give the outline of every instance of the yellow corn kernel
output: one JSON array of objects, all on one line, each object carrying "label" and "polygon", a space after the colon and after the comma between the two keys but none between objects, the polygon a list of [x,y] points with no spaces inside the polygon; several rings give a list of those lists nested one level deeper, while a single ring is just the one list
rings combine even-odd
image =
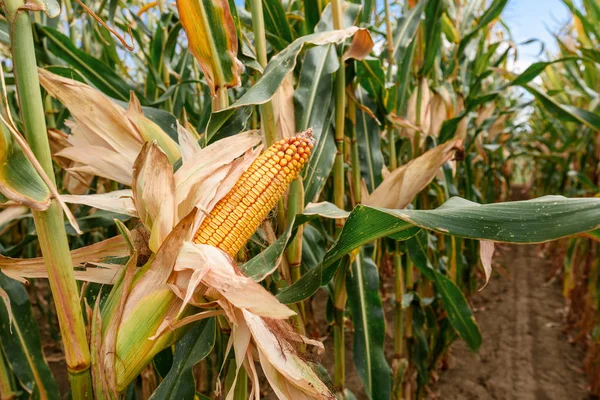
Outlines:
[{"label": "yellow corn kernel", "polygon": [[258,157],[242,175],[230,191],[216,204],[214,208],[204,220],[195,235],[194,242],[202,244],[208,244],[219,248],[234,257],[255,232],[262,221],[275,206],[291,182],[296,178],[308,159],[313,146],[312,129],[294,137],[276,142]]}]

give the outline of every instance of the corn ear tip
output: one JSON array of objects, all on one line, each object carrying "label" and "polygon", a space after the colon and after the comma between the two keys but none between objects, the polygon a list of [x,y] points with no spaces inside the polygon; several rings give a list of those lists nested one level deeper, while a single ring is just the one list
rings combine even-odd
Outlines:
[{"label": "corn ear tip", "polygon": [[313,128],[308,128],[308,129],[304,131],[297,135],[297,137],[302,139],[306,139],[308,140],[310,145],[313,146],[315,145],[316,141],[316,140],[313,135]]}]

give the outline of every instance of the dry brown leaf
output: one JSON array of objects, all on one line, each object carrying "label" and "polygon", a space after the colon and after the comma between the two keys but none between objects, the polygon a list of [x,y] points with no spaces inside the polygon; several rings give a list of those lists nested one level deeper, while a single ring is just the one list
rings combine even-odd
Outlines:
[{"label": "dry brown leaf", "polygon": [[293,311],[281,303],[269,292],[250,278],[237,272],[233,260],[225,253],[216,247],[189,242],[185,242],[178,256],[173,270],[173,274],[169,279],[170,285],[179,287],[173,292],[186,294],[182,299],[184,306],[189,303],[196,292],[204,285],[217,291],[221,296],[238,309],[246,309],[254,314],[275,319],[285,319],[295,315]]},{"label": "dry brown leaf", "polygon": [[[415,87],[409,99],[406,118],[412,125],[420,127],[422,132],[426,134],[430,133],[431,115],[430,102],[431,92],[426,78],[422,78],[419,84],[420,86],[421,98],[420,104],[419,125],[417,122],[417,113],[418,107],[417,103],[419,90]],[[416,130],[407,127],[406,134],[409,137],[414,137]]]},{"label": "dry brown leaf", "polygon": [[29,212],[29,208],[25,206],[19,205],[11,205],[0,211],[0,228],[7,224],[20,218]]},{"label": "dry brown leaf", "polygon": [[[98,243],[71,251],[72,262],[74,267],[78,267],[85,264],[99,262],[109,257],[124,257],[129,255],[129,248],[122,236],[117,236]],[[18,259],[0,256],[0,270],[8,276],[25,283],[27,278],[47,278],[47,270],[42,257],[25,259]],[[117,269],[101,268],[88,268],[84,270],[75,270],[75,277],[77,280],[111,284],[118,275],[120,266],[115,266]],[[139,241],[139,234],[135,231],[132,232],[135,241]]]},{"label": "dry brown leaf", "polygon": [[[176,195],[177,210],[179,218],[189,213],[194,207],[198,207],[203,212],[208,212],[207,207],[218,187],[220,180],[216,180],[212,175],[222,168],[226,168],[225,172],[221,171],[222,175],[228,174],[231,169],[233,161],[261,143],[262,139],[257,131],[249,131],[231,137],[225,138],[204,148],[197,152],[175,173]],[[253,152],[254,157],[259,155]]]},{"label": "dry brown leaf", "polygon": [[291,71],[284,79],[282,83],[272,98],[273,109],[277,133],[277,138],[291,138],[295,133],[295,124],[294,104],[293,97],[294,93],[293,80],[293,75]]},{"label": "dry brown leaf", "polygon": [[[355,34],[353,35],[351,43],[343,54],[342,59],[344,61],[350,59],[362,60],[370,54],[374,46],[374,43],[370,34],[368,30],[364,29],[357,29]],[[336,31],[339,32],[345,32],[343,31]]]},{"label": "dry brown leaf", "polygon": [[282,347],[282,343],[266,324],[263,319],[243,309],[242,311],[246,322],[258,349],[260,363],[270,383],[281,400],[312,399],[331,399],[335,398],[324,383],[323,384],[311,368],[290,349]]},{"label": "dry brown leaf", "polygon": [[437,137],[439,136],[442,126],[448,115],[448,105],[441,94],[436,93],[430,100],[430,107],[431,111],[430,115],[431,119],[430,130],[430,135]]},{"label": "dry brown leaf", "polygon": [[420,191],[424,189],[431,181],[435,177],[437,172],[442,165],[453,158],[457,152],[462,152],[462,140],[456,139],[431,149],[419,157],[400,167],[395,170],[376,188],[374,192],[365,199],[363,203],[368,206],[396,209],[401,209],[406,207]]},{"label": "dry brown leaf", "polygon": [[169,234],[176,222],[175,187],[175,180],[173,172],[173,167],[166,155],[155,142],[146,142],[134,164],[133,179],[132,183],[133,201],[141,221],[151,233],[149,241],[149,247],[153,252],[157,252],[163,241]]},{"label": "dry brown leaf", "polygon": [[133,194],[131,190],[125,189],[100,194],[82,195],[61,195],[62,199],[67,203],[74,204],[81,204],[100,209],[120,214],[138,217],[138,214],[133,201]]},{"label": "dry brown leaf", "polygon": [[478,290],[480,291],[484,289],[487,285],[491,276],[492,270],[492,260],[495,248],[494,241],[482,240],[480,242],[480,257],[481,263],[485,273],[485,280],[486,278],[485,284]]}]

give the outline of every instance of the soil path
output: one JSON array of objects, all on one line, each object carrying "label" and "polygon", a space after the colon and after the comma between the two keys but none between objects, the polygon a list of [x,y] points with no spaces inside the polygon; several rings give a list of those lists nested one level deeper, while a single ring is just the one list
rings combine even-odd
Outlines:
[{"label": "soil path", "polygon": [[440,399],[515,400],[578,400],[587,398],[585,377],[580,371],[584,354],[581,349],[569,343],[565,333],[562,315],[564,304],[559,283],[545,282],[552,266],[546,261],[536,256],[536,246],[504,246],[496,260],[507,272],[506,277],[495,273],[487,288],[472,299],[476,317],[483,336],[483,343],[478,354],[473,355],[461,340],[452,345],[450,368],[442,373],[440,379],[431,389]]}]

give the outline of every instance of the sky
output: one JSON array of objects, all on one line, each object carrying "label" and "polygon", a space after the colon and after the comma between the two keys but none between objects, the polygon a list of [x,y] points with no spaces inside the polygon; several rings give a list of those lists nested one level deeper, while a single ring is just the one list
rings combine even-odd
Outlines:
[{"label": "sky", "polygon": [[[511,30],[514,41],[518,44],[534,38],[541,39],[546,45],[546,49],[552,52],[557,49],[552,33],[558,30],[564,23],[569,21],[569,13],[567,7],[563,4],[561,0],[510,0],[504,11],[502,17]],[[539,59],[540,43],[534,43],[529,45],[523,45],[519,46],[519,59],[517,63],[514,67],[515,70],[523,71],[529,64]]]}]

